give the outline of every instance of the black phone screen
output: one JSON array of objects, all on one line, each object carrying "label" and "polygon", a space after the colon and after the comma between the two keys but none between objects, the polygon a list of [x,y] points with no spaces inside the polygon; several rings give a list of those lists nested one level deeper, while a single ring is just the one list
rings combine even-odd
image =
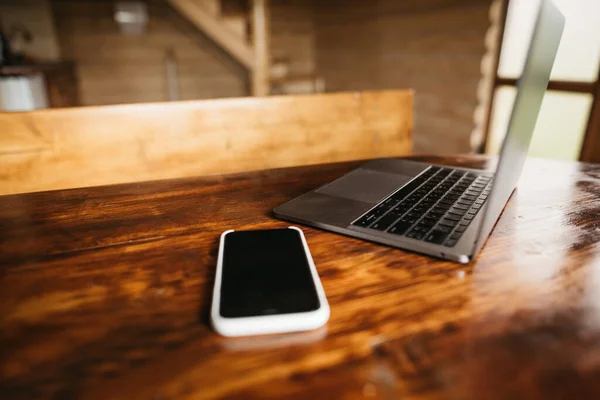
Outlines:
[{"label": "black phone screen", "polygon": [[272,230],[238,231],[225,235],[220,300],[220,313],[222,317],[231,318],[294,313],[313,311],[320,307],[320,303],[299,232],[293,229],[276,229]]}]

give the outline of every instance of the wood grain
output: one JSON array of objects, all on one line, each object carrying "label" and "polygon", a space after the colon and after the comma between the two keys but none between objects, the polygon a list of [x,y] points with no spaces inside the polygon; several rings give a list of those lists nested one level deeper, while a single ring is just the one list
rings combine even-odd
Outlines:
[{"label": "wood grain", "polygon": [[[207,325],[219,234],[226,229],[276,228],[289,225],[270,216],[271,209],[358,166],[355,162],[0,197],[0,393],[3,399],[58,398],[114,399],[273,398],[300,399],[313,398],[500,399],[597,398],[600,369],[600,298],[600,166],[532,159],[527,162],[523,177],[481,255],[469,265],[459,265],[307,227],[303,228],[331,306],[331,318],[325,331],[232,340],[219,337]],[[419,160],[482,168],[488,159],[466,157],[426,157]]]},{"label": "wood grain", "polygon": [[36,111],[27,113],[0,113],[0,124],[4,127],[0,142],[0,194],[7,194],[220,173],[232,172],[370,158],[406,155],[411,153],[412,110],[412,91],[394,91],[231,99],[163,104],[153,104]]}]

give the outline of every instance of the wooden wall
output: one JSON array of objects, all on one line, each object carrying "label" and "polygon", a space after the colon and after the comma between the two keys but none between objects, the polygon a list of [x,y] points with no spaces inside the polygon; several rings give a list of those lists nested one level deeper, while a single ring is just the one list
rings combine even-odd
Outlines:
[{"label": "wooden wall", "polygon": [[141,36],[126,36],[121,34],[113,17],[114,0],[52,0],[58,34],[63,56],[76,62],[79,74],[82,105],[96,105],[167,101],[167,90],[165,66],[166,50],[173,49],[177,61],[180,80],[180,92],[183,100],[192,99],[244,96],[247,92],[247,72],[199,32],[165,2],[160,0],[147,1],[150,17],[147,32]]},{"label": "wooden wall", "polygon": [[327,91],[352,90],[370,90],[384,88],[415,88],[415,116],[414,143],[416,152],[469,152],[469,138],[473,128],[473,111],[476,105],[476,89],[480,75],[480,63],[484,50],[484,36],[489,25],[488,13],[490,0],[330,0],[314,2],[316,38],[316,68],[325,78]]},{"label": "wooden wall", "polygon": [[[164,61],[166,49],[173,49],[177,61],[180,80],[180,90],[182,100],[248,96],[248,73],[163,0],[148,0],[150,19],[147,32],[144,36],[125,36],[120,33],[113,17],[114,0],[52,0],[58,34],[63,56],[76,61],[81,85],[82,105],[99,105],[163,101],[167,100],[167,90]],[[287,57],[290,61],[290,70],[294,73],[306,74],[314,72],[314,35],[311,6],[304,0],[272,0],[272,55],[276,57]]]},{"label": "wooden wall", "polygon": [[306,0],[271,0],[271,55],[273,59],[286,58],[289,60],[289,64],[290,75],[308,75],[315,73],[315,41],[314,18],[313,11],[310,1]]}]

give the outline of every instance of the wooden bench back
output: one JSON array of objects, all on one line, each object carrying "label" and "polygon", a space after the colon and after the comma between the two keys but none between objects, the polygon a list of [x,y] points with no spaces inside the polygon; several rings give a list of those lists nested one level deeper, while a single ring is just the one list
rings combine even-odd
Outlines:
[{"label": "wooden bench back", "polygon": [[342,93],[313,95],[229,99],[43,110],[23,113],[0,113],[0,194],[8,194],[223,173],[371,158],[407,155],[412,151],[412,92],[408,90],[395,91]]}]

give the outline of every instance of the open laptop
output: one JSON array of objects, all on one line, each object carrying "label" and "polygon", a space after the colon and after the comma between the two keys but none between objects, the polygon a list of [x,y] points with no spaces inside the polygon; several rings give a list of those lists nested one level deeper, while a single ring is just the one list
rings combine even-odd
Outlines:
[{"label": "open laptop", "polygon": [[523,72],[518,85],[518,90],[496,172],[492,173],[475,170],[428,164],[398,159],[380,159],[369,162],[331,183],[316,189],[274,209],[276,217],[392,246],[463,263],[469,262],[481,249],[515,188],[523,167],[564,28],[565,18],[550,0],[542,0]]}]

